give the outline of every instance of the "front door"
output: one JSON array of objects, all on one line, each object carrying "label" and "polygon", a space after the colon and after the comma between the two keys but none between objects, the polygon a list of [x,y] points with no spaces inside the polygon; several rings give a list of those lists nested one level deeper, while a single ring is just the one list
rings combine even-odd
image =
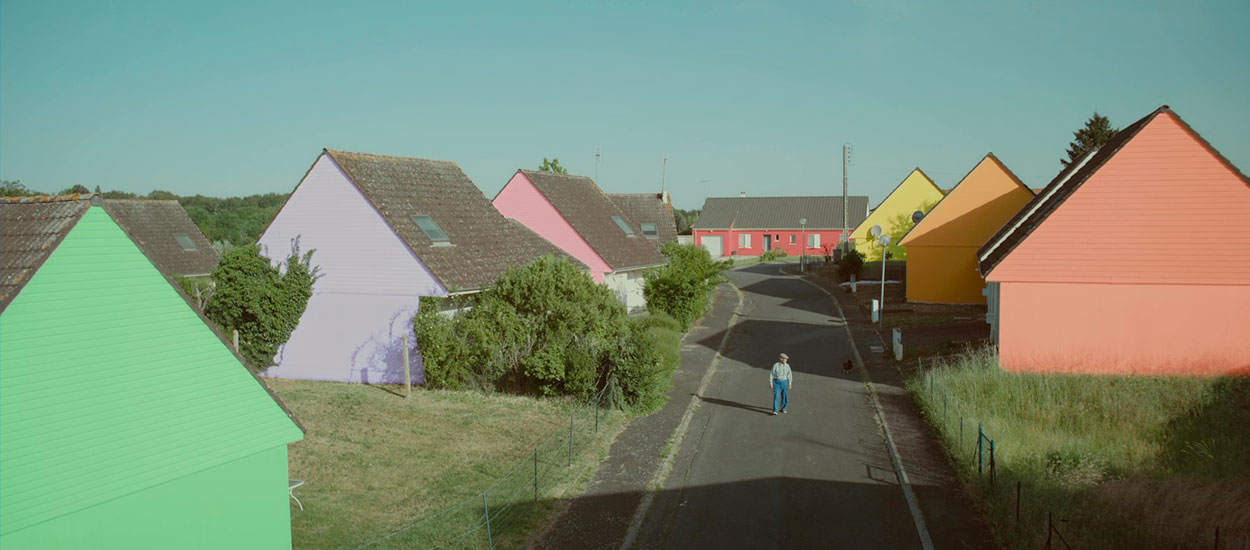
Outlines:
[{"label": "front door", "polygon": [[772,236],[766,233],[763,237],[763,251],[768,252],[771,248],[771,242]]}]

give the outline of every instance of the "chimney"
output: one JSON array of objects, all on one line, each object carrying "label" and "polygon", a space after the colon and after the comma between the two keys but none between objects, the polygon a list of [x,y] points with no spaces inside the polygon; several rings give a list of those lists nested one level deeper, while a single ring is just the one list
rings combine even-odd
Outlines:
[{"label": "chimney", "polygon": [[745,191],[740,191],[740,198],[746,198],[746,196],[747,196]]},{"label": "chimney", "polygon": [[663,203],[671,206],[671,198],[669,193],[665,190],[666,191],[662,191],[661,197]]}]

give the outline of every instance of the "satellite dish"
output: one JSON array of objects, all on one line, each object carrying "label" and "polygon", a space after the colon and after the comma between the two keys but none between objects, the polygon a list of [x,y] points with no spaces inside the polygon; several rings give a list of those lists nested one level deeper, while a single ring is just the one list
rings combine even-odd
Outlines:
[{"label": "satellite dish", "polygon": [[924,212],[920,210],[913,211],[911,218],[914,223],[919,223],[921,219],[925,216]]},{"label": "satellite dish", "polygon": [[882,234],[882,229],[880,225],[873,225],[870,229],[870,234],[874,237],[878,237]]},{"label": "satellite dish", "polygon": [[882,235],[878,238],[883,247],[884,246],[888,246],[891,240],[890,236],[888,234],[884,235]]},{"label": "satellite dish", "polygon": [[806,218],[802,218],[801,217],[800,222],[801,225],[805,225],[807,222]]}]

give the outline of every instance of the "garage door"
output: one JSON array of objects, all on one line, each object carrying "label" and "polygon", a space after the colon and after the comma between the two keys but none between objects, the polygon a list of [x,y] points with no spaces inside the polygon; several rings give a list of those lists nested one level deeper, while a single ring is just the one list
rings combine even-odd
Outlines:
[{"label": "garage door", "polygon": [[700,242],[709,252],[713,258],[718,258],[722,256],[723,249],[722,242],[722,236],[703,236],[700,240]]}]

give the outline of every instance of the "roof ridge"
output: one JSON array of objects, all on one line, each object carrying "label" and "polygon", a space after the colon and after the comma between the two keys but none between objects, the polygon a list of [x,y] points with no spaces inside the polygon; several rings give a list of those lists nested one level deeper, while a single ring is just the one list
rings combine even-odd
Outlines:
[{"label": "roof ridge", "polygon": [[76,194],[48,194],[32,195],[16,197],[0,197],[0,204],[29,204],[44,203],[67,202],[82,200],[89,200],[92,194]]},{"label": "roof ridge", "polygon": [[358,155],[369,157],[376,157],[403,160],[414,160],[434,162],[450,164],[458,166],[456,161],[406,155],[398,155],[358,151],[353,151],[329,148],[323,148],[323,150],[332,156],[336,154]]}]

